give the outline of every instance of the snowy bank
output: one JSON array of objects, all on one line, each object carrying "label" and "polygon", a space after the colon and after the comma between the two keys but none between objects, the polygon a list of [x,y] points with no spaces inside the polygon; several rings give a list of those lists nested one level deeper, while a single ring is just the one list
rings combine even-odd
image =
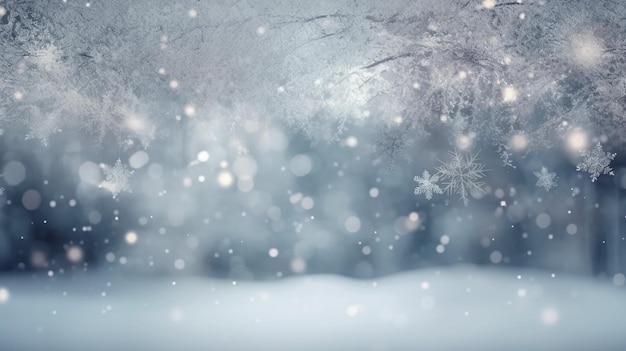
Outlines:
[{"label": "snowy bank", "polygon": [[402,273],[377,280],[358,281],[335,276],[306,276],[274,282],[237,282],[199,278],[133,278],[103,274],[88,274],[65,277],[0,276],[0,285],[4,290],[0,305],[0,349],[9,351],[34,350],[398,350],[626,350],[626,291],[607,283],[545,272],[516,269],[501,270],[461,266]]}]

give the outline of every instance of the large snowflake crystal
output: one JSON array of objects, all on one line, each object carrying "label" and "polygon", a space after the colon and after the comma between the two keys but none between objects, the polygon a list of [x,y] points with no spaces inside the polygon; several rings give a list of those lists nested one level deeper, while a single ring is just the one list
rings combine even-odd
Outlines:
[{"label": "large snowflake crystal", "polygon": [[132,194],[132,190],[129,183],[129,178],[133,175],[134,171],[131,170],[118,159],[113,166],[105,165],[101,165],[102,168],[105,175],[105,179],[100,185],[100,187],[109,190],[112,194],[115,198],[120,192],[124,191]]},{"label": "large snowflake crystal", "polygon": [[449,194],[457,194],[466,206],[469,202],[469,198],[470,194],[484,195],[486,193],[483,188],[484,184],[481,179],[485,177],[485,169],[482,163],[477,162],[477,156],[470,153],[462,154],[456,150],[450,153],[451,159],[447,162],[441,162],[441,166],[437,168],[437,177],[442,180],[443,184],[445,185],[444,190]]},{"label": "large snowflake crystal", "polygon": [[582,160],[576,167],[576,170],[590,173],[590,179],[594,183],[601,174],[608,174],[614,177],[614,173],[610,165],[611,161],[616,157],[616,153],[612,153],[604,152],[600,143],[598,142],[592,150],[585,150],[581,152]]},{"label": "large snowflake crystal", "polygon": [[427,200],[431,200],[434,193],[438,194],[442,194],[443,192],[437,184],[439,178],[436,174],[431,177],[429,172],[425,170],[422,177],[416,176],[414,177],[414,181],[418,183],[418,186],[415,188],[414,193],[416,195],[424,194]]},{"label": "large snowflake crystal", "polygon": [[535,176],[539,177],[536,183],[536,187],[543,187],[546,191],[550,191],[551,188],[556,188],[557,184],[557,179],[555,171],[550,173],[546,167],[542,167],[541,172],[534,172]]}]

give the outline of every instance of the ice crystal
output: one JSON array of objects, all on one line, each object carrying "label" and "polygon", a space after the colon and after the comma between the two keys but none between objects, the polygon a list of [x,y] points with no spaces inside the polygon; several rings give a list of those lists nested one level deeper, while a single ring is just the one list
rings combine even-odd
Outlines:
[{"label": "ice crystal", "polygon": [[590,179],[594,183],[601,174],[608,174],[612,176],[615,174],[610,166],[611,161],[616,157],[616,153],[612,153],[604,152],[600,143],[598,142],[594,148],[590,150],[585,150],[581,152],[582,160],[576,167],[576,170],[590,173]]},{"label": "ice crystal", "polygon": [[129,178],[133,175],[134,171],[131,170],[118,159],[113,166],[106,165],[102,165],[103,171],[105,175],[105,179],[100,185],[100,187],[109,190],[112,194],[115,198],[120,192],[124,191],[132,194],[132,190],[129,183]]},{"label": "ice crystal", "polygon": [[414,193],[416,195],[424,194],[427,200],[431,200],[434,193],[438,194],[442,194],[443,192],[437,184],[440,178],[436,175],[431,176],[429,172],[425,170],[422,177],[416,176],[414,177],[414,181],[418,183],[418,186],[415,188]]},{"label": "ice crystal", "polygon": [[546,191],[550,191],[551,188],[556,188],[557,184],[557,180],[556,173],[547,171],[549,170],[543,166],[540,172],[534,172],[535,176],[539,177],[536,183],[536,187],[543,187]]},{"label": "ice crystal", "polygon": [[484,184],[480,179],[485,177],[485,173],[484,164],[477,162],[477,156],[470,153],[462,154],[456,150],[450,153],[451,159],[447,162],[441,162],[441,166],[437,168],[437,177],[442,180],[443,184],[445,185],[444,190],[449,194],[453,193],[458,195],[461,201],[467,206],[470,194],[477,194],[482,195],[486,193],[483,188]]}]

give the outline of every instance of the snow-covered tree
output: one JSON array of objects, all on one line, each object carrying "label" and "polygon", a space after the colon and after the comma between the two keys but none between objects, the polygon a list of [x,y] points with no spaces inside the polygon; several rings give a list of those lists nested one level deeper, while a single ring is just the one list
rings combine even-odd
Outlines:
[{"label": "snow-covered tree", "polygon": [[[511,147],[511,139],[523,133],[531,150],[557,145],[575,128],[586,128],[593,137],[606,136],[613,146],[621,143],[623,127],[618,120],[625,110],[620,101],[626,90],[626,80],[621,73],[624,69],[624,24],[615,17],[625,5],[614,1],[582,1],[565,7],[558,1],[491,2],[469,1],[388,1],[383,4],[340,1],[318,6],[278,1],[262,2],[249,0],[223,3],[110,1],[85,4],[51,1],[8,2],[0,27],[4,60],[2,64],[3,120],[6,127],[14,122],[27,121],[27,136],[44,140],[68,127],[84,128],[101,139],[110,132],[122,142],[131,137],[147,145],[153,138],[169,133],[177,115],[199,122],[218,119],[234,126],[252,118],[287,122],[314,140],[334,140],[353,124],[384,126],[407,120],[412,131],[406,138],[418,138],[431,128],[451,127],[451,143],[484,140],[497,146]],[[394,149],[381,147],[383,153]]]}]

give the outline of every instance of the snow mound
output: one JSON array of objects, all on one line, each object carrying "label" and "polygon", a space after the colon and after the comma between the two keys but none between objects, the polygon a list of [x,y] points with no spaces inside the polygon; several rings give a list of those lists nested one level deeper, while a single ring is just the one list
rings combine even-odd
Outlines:
[{"label": "snow mound", "polygon": [[599,281],[538,271],[493,269],[459,266],[408,272],[376,280],[355,280],[329,275],[306,276],[273,282],[238,282],[200,278],[142,278],[105,274],[89,274],[69,278],[10,276],[0,277],[0,288],[5,289],[7,298],[0,305],[0,349],[5,350],[343,350],[625,350],[626,294],[623,289]]}]

